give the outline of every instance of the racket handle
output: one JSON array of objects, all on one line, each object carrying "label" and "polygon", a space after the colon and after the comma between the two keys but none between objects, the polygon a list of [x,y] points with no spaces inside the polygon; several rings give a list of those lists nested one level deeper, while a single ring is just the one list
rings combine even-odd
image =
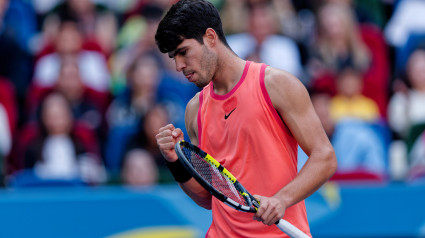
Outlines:
[{"label": "racket handle", "polygon": [[309,236],[290,223],[285,220],[281,219],[280,220],[276,222],[277,227],[282,231],[288,235],[292,238],[310,238],[310,236]]}]

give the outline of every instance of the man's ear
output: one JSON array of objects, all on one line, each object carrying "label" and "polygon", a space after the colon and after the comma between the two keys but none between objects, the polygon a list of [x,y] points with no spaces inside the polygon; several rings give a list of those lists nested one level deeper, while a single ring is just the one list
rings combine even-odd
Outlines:
[{"label": "man's ear", "polygon": [[211,47],[213,47],[217,44],[218,38],[217,34],[214,29],[210,28],[208,28],[205,33],[204,36],[204,44],[207,44]]}]

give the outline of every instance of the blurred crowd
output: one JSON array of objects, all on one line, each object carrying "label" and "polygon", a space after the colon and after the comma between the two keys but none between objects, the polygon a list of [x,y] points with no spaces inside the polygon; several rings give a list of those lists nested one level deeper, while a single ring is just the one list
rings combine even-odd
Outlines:
[{"label": "blurred crowd", "polygon": [[[186,103],[200,90],[175,71],[174,62],[156,48],[154,37],[158,23],[175,0],[0,0],[0,140],[1,180],[3,186],[14,187],[20,186],[125,184],[131,186],[147,186],[174,181],[156,145],[155,135],[161,126],[171,122],[184,130],[184,114]],[[381,182],[396,181],[411,182],[424,180],[425,174],[425,0],[416,0],[210,0],[220,11],[229,44],[236,54],[244,59],[264,63],[296,75],[308,89],[315,109],[335,149],[339,167],[333,179],[340,181],[370,181]],[[300,162],[304,158],[300,149]]]}]

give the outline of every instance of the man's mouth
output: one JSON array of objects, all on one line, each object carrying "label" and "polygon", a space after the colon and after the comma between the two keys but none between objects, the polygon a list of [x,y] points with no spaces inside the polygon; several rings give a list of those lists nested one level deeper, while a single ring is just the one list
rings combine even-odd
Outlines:
[{"label": "man's mouth", "polygon": [[189,74],[185,74],[185,76],[191,83],[192,81],[191,80],[194,74],[195,73],[187,73]]}]

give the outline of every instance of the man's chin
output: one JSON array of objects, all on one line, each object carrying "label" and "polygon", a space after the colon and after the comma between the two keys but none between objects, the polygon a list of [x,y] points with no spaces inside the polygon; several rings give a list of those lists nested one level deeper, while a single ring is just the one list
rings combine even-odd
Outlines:
[{"label": "man's chin", "polygon": [[197,87],[202,88],[204,88],[207,84],[208,86],[208,83],[200,82],[196,82],[194,83]]}]

